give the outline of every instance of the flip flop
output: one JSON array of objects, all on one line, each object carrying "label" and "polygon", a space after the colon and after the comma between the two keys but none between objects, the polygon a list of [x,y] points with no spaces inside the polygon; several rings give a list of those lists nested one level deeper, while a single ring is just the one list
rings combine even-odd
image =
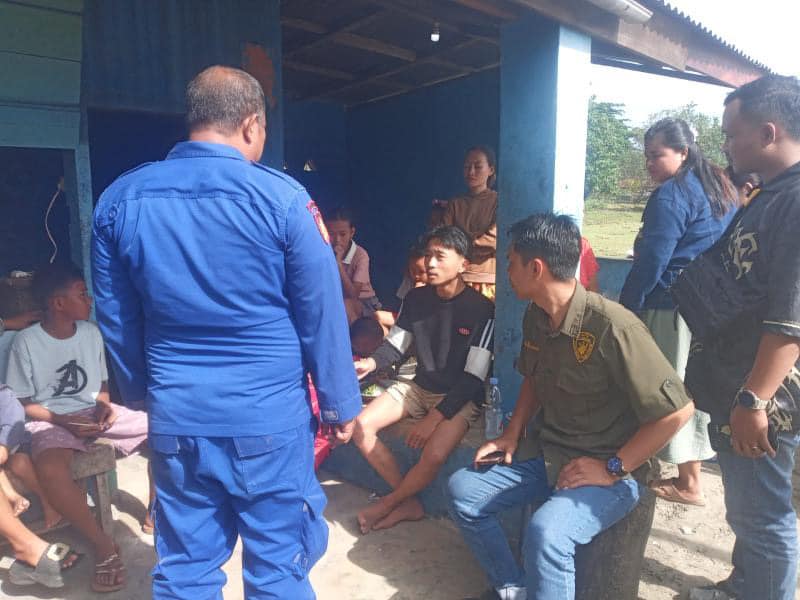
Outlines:
[{"label": "flip flop", "polygon": [[[50,545],[35,567],[16,559],[10,567],[8,578],[10,583],[21,586],[32,585],[37,583],[49,588],[59,588],[64,586],[62,573],[74,567],[82,558],[83,554],[71,551],[70,547],[63,543],[55,543]],[[63,566],[64,561],[71,553],[76,559],[67,566]]]},{"label": "flip flop", "polygon": [[670,479],[657,481],[652,482],[649,487],[656,496],[667,501],[683,504],[702,507],[706,505],[706,500],[702,497],[698,499],[693,499],[685,496],[675,485],[676,480],[674,478]]},{"label": "flip flop", "polygon": [[99,593],[103,593],[117,591],[125,587],[126,583],[125,578],[121,583],[106,584],[98,581],[98,576],[103,575],[112,575],[112,581],[116,581],[119,575],[124,575],[127,570],[118,553],[113,553],[106,559],[100,563],[96,563],[95,568],[94,578],[91,585],[92,590]]}]

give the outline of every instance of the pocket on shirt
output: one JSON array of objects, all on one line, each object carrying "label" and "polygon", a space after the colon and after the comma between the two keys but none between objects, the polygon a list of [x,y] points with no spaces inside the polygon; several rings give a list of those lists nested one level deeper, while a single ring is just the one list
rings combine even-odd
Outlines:
[{"label": "pocket on shirt", "polygon": [[236,451],[245,490],[250,494],[281,488],[275,483],[288,482],[294,484],[302,478],[299,472],[305,466],[304,453],[313,451],[313,446],[305,433],[306,428],[302,427],[268,435],[239,437],[233,438],[233,443]]},{"label": "pocket on shirt", "polygon": [[604,371],[592,365],[584,365],[577,369],[562,369],[558,375],[556,385],[563,397],[552,403],[554,411],[569,424],[577,427],[582,431],[589,429],[603,428],[611,423],[605,422],[603,409],[609,405],[609,379]]}]

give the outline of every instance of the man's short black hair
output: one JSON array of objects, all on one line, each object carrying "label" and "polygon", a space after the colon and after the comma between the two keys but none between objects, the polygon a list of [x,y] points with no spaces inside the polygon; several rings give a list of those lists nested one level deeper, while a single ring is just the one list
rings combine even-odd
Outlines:
[{"label": "man's short black hair", "polygon": [[348,222],[351,226],[355,226],[355,218],[352,209],[346,205],[339,205],[330,210],[325,213],[325,221],[341,221]]},{"label": "man's short black hair", "polygon": [[254,114],[266,120],[264,92],[260,84],[253,76],[242,70],[224,66],[212,66],[202,71],[188,84],[186,92],[186,121],[189,132],[209,128],[217,130],[224,134],[233,134],[246,118]]},{"label": "man's short black hair", "polygon": [[547,266],[556,280],[565,281],[574,277],[579,263],[581,250],[581,233],[575,221],[569,215],[558,215],[550,213],[536,213],[512,225],[509,231],[513,250],[520,255],[526,264],[533,258],[540,258]]},{"label": "man's short black hair", "polygon": [[350,334],[351,340],[361,336],[382,339],[383,337],[383,329],[376,319],[371,317],[361,317],[352,322],[350,329]]},{"label": "man's short black hair", "polygon": [[745,84],[728,94],[724,102],[725,106],[738,99],[740,103],[740,114],[752,120],[763,122],[774,122],[785,128],[789,136],[796,141],[800,141],[800,80],[792,76],[767,75]]},{"label": "man's short black hair", "polygon": [[432,240],[437,240],[446,248],[454,251],[462,257],[468,257],[471,249],[471,241],[468,235],[460,228],[456,226],[440,226],[426,233],[423,238],[423,242],[426,249]]},{"label": "man's short black hair", "polygon": [[40,307],[46,308],[48,301],[57,293],[62,291],[75,282],[84,280],[84,276],[82,271],[78,267],[71,263],[56,263],[45,265],[35,271],[31,286],[31,290],[35,300]]}]

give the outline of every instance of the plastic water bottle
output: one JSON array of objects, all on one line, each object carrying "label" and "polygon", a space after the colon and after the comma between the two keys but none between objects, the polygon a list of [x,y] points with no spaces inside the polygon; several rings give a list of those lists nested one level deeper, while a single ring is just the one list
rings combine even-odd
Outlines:
[{"label": "plastic water bottle", "polygon": [[485,437],[487,440],[494,439],[500,436],[502,432],[502,423],[503,417],[501,396],[497,378],[493,377],[489,379],[489,385],[487,389],[484,417],[485,415]]}]

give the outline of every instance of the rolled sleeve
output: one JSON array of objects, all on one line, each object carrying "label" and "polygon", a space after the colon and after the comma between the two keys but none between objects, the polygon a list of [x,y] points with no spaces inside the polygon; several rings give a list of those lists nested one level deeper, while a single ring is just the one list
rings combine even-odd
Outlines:
[{"label": "rolled sleeve", "polygon": [[775,228],[770,237],[770,247],[765,264],[767,268],[767,309],[763,323],[765,332],[792,337],[800,338],[800,252],[798,252],[797,237],[800,230],[800,198],[795,198],[782,218],[776,220]]},{"label": "rolled sleeve", "polygon": [[611,348],[606,358],[611,374],[619,388],[626,392],[632,409],[641,424],[655,421],[675,412],[685,406],[691,401],[681,380],[659,349],[646,327],[643,323],[634,323],[622,328],[613,330]]},{"label": "rolled sleeve", "polygon": [[317,208],[305,192],[300,192],[289,208],[286,219],[286,248],[285,257],[287,290],[306,366],[310,372],[317,391],[322,419],[328,423],[342,423],[352,419],[361,411],[361,397],[352,361],[347,322],[341,290],[340,278],[334,255],[323,233],[323,225],[317,223],[312,213]]}]

